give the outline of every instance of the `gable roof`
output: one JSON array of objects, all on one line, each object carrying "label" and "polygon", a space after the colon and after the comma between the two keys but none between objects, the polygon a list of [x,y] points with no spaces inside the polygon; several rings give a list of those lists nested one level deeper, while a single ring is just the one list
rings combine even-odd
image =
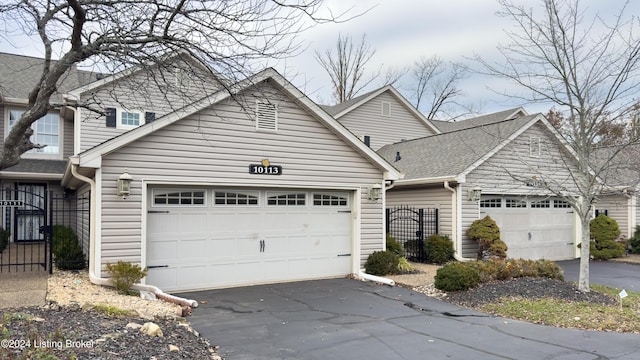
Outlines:
[{"label": "gable roof", "polygon": [[[22,103],[26,104],[30,92],[40,79],[45,59],[41,58],[4,53],[0,53],[0,97],[3,102]],[[57,92],[58,96],[79,87],[96,81],[100,74],[82,70],[81,71],[74,64],[62,77],[58,86]],[[56,59],[51,61],[55,63]]]},{"label": "gable roof", "polygon": [[634,143],[623,146],[608,146],[596,148],[592,154],[594,165],[599,168],[604,167],[598,176],[608,185],[618,188],[636,188],[640,187],[640,143]]},{"label": "gable roof", "polygon": [[[425,179],[456,179],[460,182],[464,182],[464,177],[470,172],[538,121],[545,121],[541,114],[535,114],[478,126],[384,146],[377,152],[386,160],[405,173],[405,181]],[[396,161],[398,154],[400,159]]]},{"label": "gable roof", "polygon": [[252,85],[267,81],[276,86],[286,93],[313,116],[338,136],[349,142],[354,149],[367,158],[380,169],[385,171],[385,178],[389,180],[397,180],[402,178],[402,174],[374,151],[363,143],[354,135],[300,91],[272,68],[267,68],[261,72],[230,87],[219,91],[205,98],[183,108],[172,112],[142,126],[124,133],[92,148],[70,158],[68,164],[74,164],[82,167],[97,168],[101,166],[101,160],[102,156],[121,148],[155,131],[165,127],[221,101],[225,100],[234,96]]},{"label": "gable roof", "polygon": [[436,134],[442,132],[435,126],[403,96],[391,85],[386,85],[386,86],[351,99],[339,104],[331,106],[321,106],[324,110],[338,120],[343,116],[363,105],[383,93],[388,92],[395,98],[419,120],[428,128]]},{"label": "gable roof", "polygon": [[482,125],[486,125],[527,115],[529,114],[521,107],[483,115],[459,121],[446,121],[432,120],[432,124],[436,126],[442,133],[447,132],[466,129]]}]

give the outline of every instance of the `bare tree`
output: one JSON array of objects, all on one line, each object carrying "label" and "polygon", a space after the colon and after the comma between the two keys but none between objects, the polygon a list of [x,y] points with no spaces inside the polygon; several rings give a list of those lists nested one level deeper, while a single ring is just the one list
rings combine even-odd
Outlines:
[{"label": "bare tree", "polygon": [[568,201],[578,215],[581,222],[582,237],[581,242],[579,288],[583,291],[589,291],[589,248],[590,242],[589,223],[592,205],[598,194],[607,187],[600,176],[619,151],[610,151],[608,159],[596,159],[595,150],[602,129],[618,120],[634,108],[635,97],[640,89],[640,43],[637,32],[637,18],[627,16],[626,6],[619,11],[612,23],[608,23],[596,13],[589,21],[585,19],[586,13],[578,0],[542,0],[540,9],[528,9],[509,0],[499,0],[502,15],[512,20],[516,29],[508,32],[510,39],[509,45],[498,47],[503,61],[491,62],[478,58],[488,74],[510,80],[525,90],[524,95],[510,94],[506,95],[533,102],[554,103],[567,120],[568,140],[577,161],[576,170],[572,175],[574,192],[568,195],[565,186],[548,181],[548,190]]},{"label": "bare tree", "polygon": [[314,23],[334,20],[340,16],[324,20],[317,16],[323,0],[286,0],[282,1],[258,0],[248,2],[243,0],[222,1],[218,0],[152,0],[140,1],[118,0],[7,0],[0,4],[0,20],[5,31],[3,36],[10,44],[14,36],[32,36],[40,41],[44,51],[44,63],[37,83],[29,93],[27,109],[12,128],[5,140],[0,161],[0,170],[16,164],[24,152],[41,147],[30,140],[32,134],[31,125],[57,106],[51,100],[64,78],[77,64],[98,63],[110,71],[122,70],[137,65],[160,64],[169,55],[181,52],[193,55],[213,70],[210,75],[223,85],[251,74],[260,60],[290,55],[298,49],[295,36]]},{"label": "bare tree", "polygon": [[467,68],[459,63],[446,63],[436,55],[429,58],[422,57],[414,63],[411,73],[414,83],[411,89],[415,103],[415,107],[424,113],[428,119],[435,119],[441,114],[441,117],[452,118],[456,117],[455,112],[463,106],[458,102],[458,98],[462,95],[462,91],[457,87],[459,81],[465,78],[468,74]]},{"label": "bare tree", "polygon": [[369,63],[375,54],[375,50],[366,42],[366,34],[362,36],[359,43],[354,43],[352,36],[340,34],[336,43],[335,49],[329,49],[322,53],[316,50],[315,55],[316,59],[328,74],[332,84],[334,100],[340,103],[348,100],[356,96],[361,91],[370,84],[380,75],[380,71],[368,74],[366,67]]}]

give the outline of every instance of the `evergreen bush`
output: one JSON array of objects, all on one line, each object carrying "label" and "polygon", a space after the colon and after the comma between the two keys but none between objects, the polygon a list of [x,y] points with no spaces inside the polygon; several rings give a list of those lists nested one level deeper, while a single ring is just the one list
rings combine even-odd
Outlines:
[{"label": "evergreen bush", "polygon": [[393,275],[399,273],[399,257],[391,251],[377,251],[370,254],[365,263],[365,272],[372,275],[382,276],[387,275]]},{"label": "evergreen bush", "polygon": [[9,243],[10,232],[1,227],[0,228],[0,253],[2,253],[8,245]]},{"label": "evergreen bush", "polygon": [[398,256],[404,256],[404,251],[402,246],[391,234],[387,233],[386,238],[386,250],[391,252],[397,255]]},{"label": "evergreen bush", "polygon": [[140,280],[145,277],[147,273],[147,269],[141,269],[138,264],[134,264],[127,262],[119,261],[115,264],[107,263],[106,268],[107,272],[111,275],[111,280],[115,288],[121,292],[121,293],[128,294],[133,284],[137,283]]},{"label": "evergreen bush", "polygon": [[78,270],[86,268],[86,261],[84,253],[75,233],[71,228],[63,225],[54,225],[52,229],[52,250],[56,266],[59,270]]},{"label": "evergreen bush", "polygon": [[476,241],[479,246],[477,260],[491,259],[506,259],[508,246],[500,238],[500,231],[498,226],[490,216],[486,216],[485,218],[474,221],[471,226],[467,230],[467,236]]},{"label": "evergreen bush", "polygon": [[601,214],[590,221],[590,232],[591,236],[590,247],[590,252],[593,259],[600,260],[607,260],[609,259],[623,256],[625,252],[625,248],[623,244],[616,241],[621,232],[617,223],[615,220],[603,214]]},{"label": "evergreen bush", "polygon": [[434,287],[443,291],[455,291],[466,290],[476,286],[480,283],[481,278],[476,267],[471,264],[467,263],[452,262],[437,270],[435,278]]},{"label": "evergreen bush", "polygon": [[453,259],[454,252],[453,243],[446,235],[441,235],[435,234],[430,236],[424,240],[424,248],[426,261],[430,263],[440,264],[444,264]]},{"label": "evergreen bush", "polygon": [[640,225],[637,225],[634,232],[633,237],[629,240],[630,252],[634,254],[639,254],[640,252]]}]

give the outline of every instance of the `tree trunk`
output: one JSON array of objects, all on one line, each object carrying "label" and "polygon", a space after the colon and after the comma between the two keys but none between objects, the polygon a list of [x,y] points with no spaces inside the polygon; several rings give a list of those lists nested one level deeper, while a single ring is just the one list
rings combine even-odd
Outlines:
[{"label": "tree trunk", "polygon": [[588,199],[583,196],[579,201],[581,206],[580,217],[582,232],[580,255],[580,265],[578,286],[580,291],[586,292],[590,292],[589,275],[590,245],[590,204]]}]

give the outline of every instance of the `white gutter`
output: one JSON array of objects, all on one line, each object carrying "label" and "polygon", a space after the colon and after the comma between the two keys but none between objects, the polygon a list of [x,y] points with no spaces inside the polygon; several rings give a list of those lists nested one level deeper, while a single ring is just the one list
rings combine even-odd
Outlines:
[{"label": "white gutter", "polygon": [[[71,172],[74,177],[89,184],[91,188],[92,198],[90,205],[90,243],[89,266],[89,279],[94,284],[104,286],[113,286],[113,285],[110,279],[101,278],[95,274],[94,261],[95,263],[95,239],[96,203],[93,199],[96,189],[96,185],[95,181],[78,173],[77,170],[77,164],[71,164]],[[198,305],[197,301],[191,299],[187,299],[164,293],[162,290],[157,287],[152,285],[135,284],[131,287],[136,290],[152,292],[159,298],[163,300],[185,306],[197,307]]]},{"label": "white gutter", "polygon": [[456,190],[449,185],[449,181],[444,181],[444,188],[452,192],[452,199],[456,199],[452,201],[452,236],[454,239],[456,246],[455,245],[454,257],[457,261],[466,262],[472,260],[467,258],[462,257],[461,253],[462,245],[462,239],[458,231],[458,216],[460,212],[458,210],[457,194]]}]

